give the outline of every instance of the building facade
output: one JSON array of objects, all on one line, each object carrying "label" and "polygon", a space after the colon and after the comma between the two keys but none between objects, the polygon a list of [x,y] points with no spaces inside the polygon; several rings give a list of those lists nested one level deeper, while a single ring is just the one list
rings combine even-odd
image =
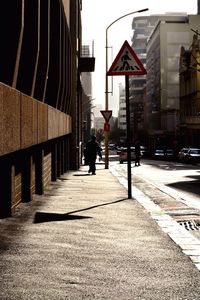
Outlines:
[{"label": "building facade", "polygon": [[200,21],[200,15],[171,15],[159,20],[148,41],[147,48],[147,83],[146,90],[147,112],[146,110],[148,127],[146,129],[148,133],[150,146],[153,148],[165,146],[172,147],[177,144],[177,141],[179,133],[179,115],[180,111],[179,100],[179,67],[180,49],[182,46],[189,48],[191,43],[193,34],[190,28],[197,28]]},{"label": "building facade", "polygon": [[80,151],[79,147],[82,134],[81,120],[82,108],[82,88],[79,74],[85,69],[80,70],[79,65],[81,61],[80,53],[81,45],[81,0],[56,0],[52,1],[44,0],[22,0],[20,1],[0,1],[1,40],[0,73],[0,112],[1,116],[0,155],[0,217],[11,216],[19,202],[27,202],[32,200],[33,194],[42,194],[46,186],[51,180],[55,180],[69,169],[78,169],[80,164]]},{"label": "building facade", "polygon": [[189,48],[181,47],[180,56],[180,72],[179,70],[180,80],[180,147],[187,147],[191,146],[200,148],[200,85],[200,39],[199,34],[195,34],[191,45]]},{"label": "building facade", "polygon": [[[89,139],[91,135],[92,115],[92,100],[93,102],[92,95],[92,73],[88,71],[86,72],[81,73],[81,84],[83,88],[82,101],[82,126],[83,130],[82,131],[83,135],[82,136],[83,148]],[[81,55],[82,59],[86,58],[86,59],[94,56],[92,48],[93,49],[92,45],[94,44],[87,43],[87,44],[82,45],[82,53]]]},{"label": "building facade", "polygon": [[121,83],[119,86],[119,104],[118,121],[118,125],[119,129],[126,131],[126,103],[125,92],[125,88]]},{"label": "building facade", "polygon": [[[132,139],[134,140],[138,137],[143,140],[143,143],[146,144],[144,135],[145,125],[145,107],[146,101],[145,103],[146,95],[146,75],[141,75],[139,76],[131,76],[129,80],[130,90],[130,107],[131,119]],[[146,69],[146,62],[147,42],[150,35],[154,28],[159,16],[155,15],[150,16],[143,16],[134,18],[132,24],[133,33],[132,42],[132,47],[137,56]]]}]

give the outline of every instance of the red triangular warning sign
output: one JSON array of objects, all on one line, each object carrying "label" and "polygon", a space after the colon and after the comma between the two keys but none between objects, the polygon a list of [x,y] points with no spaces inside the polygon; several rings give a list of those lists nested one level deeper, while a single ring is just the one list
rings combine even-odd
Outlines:
[{"label": "red triangular warning sign", "polygon": [[146,71],[143,65],[127,41],[125,41],[116,57],[107,73],[108,76],[121,75],[142,75],[146,74]]}]

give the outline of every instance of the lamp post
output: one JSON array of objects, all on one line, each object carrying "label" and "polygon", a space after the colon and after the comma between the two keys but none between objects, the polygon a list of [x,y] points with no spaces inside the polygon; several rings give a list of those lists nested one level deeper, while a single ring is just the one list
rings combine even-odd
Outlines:
[{"label": "lamp post", "polygon": [[[105,45],[106,51],[106,62],[105,79],[105,110],[108,110],[108,78],[106,74],[108,69],[108,29],[115,23],[123,18],[127,17],[128,16],[136,13],[140,13],[146,11],[148,11],[148,8],[146,8],[144,9],[139,10],[132,12],[131,12],[120,17],[116,19],[108,26],[107,25],[106,32],[106,47]],[[108,133],[106,130],[105,135],[105,169],[108,169],[109,160],[108,159]]]}]

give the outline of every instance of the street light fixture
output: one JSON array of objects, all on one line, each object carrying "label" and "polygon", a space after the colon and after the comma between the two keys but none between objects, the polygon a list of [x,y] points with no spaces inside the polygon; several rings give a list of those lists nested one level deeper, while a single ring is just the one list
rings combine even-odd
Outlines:
[{"label": "street light fixture", "polygon": [[[105,110],[108,110],[108,76],[106,75],[108,68],[108,29],[115,23],[123,18],[124,18],[130,15],[150,10],[148,8],[144,8],[146,9],[143,9],[128,13],[120,17],[115,20],[108,26],[107,25],[106,32],[106,47],[105,45],[106,51],[106,62],[105,79]],[[105,169],[108,169],[108,133],[106,130],[105,135]]]}]

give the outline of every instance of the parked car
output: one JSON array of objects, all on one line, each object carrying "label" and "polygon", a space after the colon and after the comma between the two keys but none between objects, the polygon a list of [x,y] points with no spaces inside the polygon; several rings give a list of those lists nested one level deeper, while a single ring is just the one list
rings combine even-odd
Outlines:
[{"label": "parked car", "polygon": [[[119,161],[121,165],[122,163],[127,161],[127,147],[123,147],[121,150],[121,152],[119,154]],[[134,161],[135,159],[135,147],[131,147],[131,161]]]},{"label": "parked car", "polygon": [[156,149],[154,153],[154,158],[157,159],[166,160],[170,160],[174,158],[174,153],[173,149]]},{"label": "parked car", "polygon": [[165,152],[166,159],[172,160],[173,158],[174,160],[174,153],[173,149],[167,149]]},{"label": "parked car", "polygon": [[188,151],[185,156],[185,161],[187,162],[196,163],[200,162],[200,149],[198,148],[189,148]]},{"label": "parked car", "polygon": [[123,148],[123,147],[118,145],[117,147],[116,145],[116,151],[118,155],[120,154]]},{"label": "parked car", "polygon": [[154,158],[157,159],[164,159],[165,157],[165,153],[164,149],[155,149],[154,154]]},{"label": "parked car", "polygon": [[147,157],[148,155],[148,150],[146,146],[141,146],[140,148],[142,157]]},{"label": "parked car", "polygon": [[178,160],[183,161],[185,161],[185,157],[188,152],[189,148],[184,147],[184,148],[181,149],[178,153]]},{"label": "parked car", "polygon": [[114,150],[116,146],[115,144],[111,143],[110,142],[108,146],[109,150]]}]

